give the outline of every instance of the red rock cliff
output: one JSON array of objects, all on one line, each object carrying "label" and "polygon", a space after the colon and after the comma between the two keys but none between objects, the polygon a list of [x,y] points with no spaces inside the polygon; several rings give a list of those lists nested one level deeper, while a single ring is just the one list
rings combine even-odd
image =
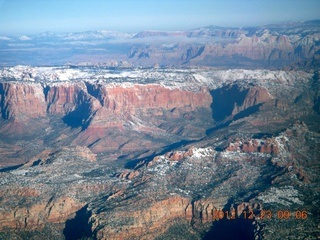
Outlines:
[{"label": "red rock cliff", "polygon": [[48,113],[53,114],[66,114],[76,109],[80,105],[86,101],[90,98],[86,90],[86,85],[82,82],[78,83],[70,84],[62,84],[50,86],[51,85],[47,86],[44,90],[46,94],[46,98],[45,98],[48,108]]},{"label": "red rock cliff", "polygon": [[45,116],[46,112],[46,104],[43,91],[41,84],[33,83],[26,84],[24,83],[0,83],[0,110],[2,114],[2,118],[7,119],[17,119],[21,118],[23,120],[25,117],[36,118],[40,116]]},{"label": "red rock cliff", "polygon": [[96,95],[89,91],[83,81],[77,83],[65,83],[50,85],[44,87],[36,83],[0,83],[0,108],[3,119],[11,119],[21,115],[25,115],[29,117],[34,118],[48,114],[57,114],[64,115],[74,110],[82,104],[92,102],[94,111],[102,107],[110,110],[115,114],[125,113],[127,112],[134,113],[136,109],[162,108],[170,110],[174,108],[187,107],[192,110],[198,107],[209,107],[212,100],[207,88],[199,92],[193,92],[176,89],[172,89],[158,85],[136,85],[129,87],[92,84],[87,83],[91,90],[96,91]]},{"label": "red rock cliff", "polygon": [[209,107],[212,100],[207,89],[204,89],[200,92],[193,92],[176,89],[172,89],[155,84],[153,85],[135,85],[131,87],[114,86],[106,85],[90,85],[91,90],[96,93],[97,97],[103,106],[117,114],[125,112],[135,113],[135,109],[161,108],[170,109],[184,107],[189,107],[190,110],[193,110],[197,107]]}]

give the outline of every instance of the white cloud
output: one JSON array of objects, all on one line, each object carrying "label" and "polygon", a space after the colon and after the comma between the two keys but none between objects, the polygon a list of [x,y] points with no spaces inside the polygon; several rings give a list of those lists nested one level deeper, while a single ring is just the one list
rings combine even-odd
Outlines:
[{"label": "white cloud", "polygon": [[12,39],[8,37],[4,36],[0,36],[0,40],[11,41]]},{"label": "white cloud", "polygon": [[20,35],[19,40],[24,41],[31,40],[31,38],[25,35],[22,36],[21,37]]}]

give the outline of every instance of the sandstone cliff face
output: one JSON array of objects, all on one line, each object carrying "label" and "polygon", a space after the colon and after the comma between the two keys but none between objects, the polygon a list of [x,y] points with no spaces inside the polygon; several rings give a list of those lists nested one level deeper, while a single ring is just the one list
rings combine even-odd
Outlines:
[{"label": "sandstone cliff face", "polygon": [[85,84],[82,82],[78,83],[66,84],[59,84],[51,86],[50,85],[46,86],[43,90],[45,93],[45,100],[47,104],[47,112],[50,114],[56,114],[65,115],[73,111],[78,107],[85,103],[85,102],[89,100],[89,97],[86,90]]},{"label": "sandstone cliff face", "polygon": [[[101,138],[106,137],[111,130],[110,129],[116,128],[122,131],[127,122],[137,122],[136,128],[141,130],[152,131],[152,128],[157,128],[160,122],[154,122],[155,126],[149,125],[143,127],[143,122],[134,119],[146,119],[153,116],[163,118],[162,123],[165,119],[164,112],[169,112],[175,108],[173,115],[178,113],[177,117],[182,117],[185,113],[194,111],[199,108],[209,108],[211,101],[211,97],[208,90],[204,88],[199,92],[194,92],[182,90],[175,88],[172,89],[158,85],[148,85],[116,86],[105,84],[78,82],[74,83],[61,83],[49,84],[44,87],[40,84],[1,83],[0,89],[2,118],[6,120],[11,120],[9,129],[3,128],[2,130],[14,136],[15,131],[20,134],[31,132],[27,124],[41,117],[46,117],[55,116],[62,119],[65,123],[73,128],[81,127],[83,131],[74,143],[88,146]],[[124,139],[117,144],[116,148],[128,141]],[[24,122],[20,127],[19,123],[19,119]]]},{"label": "sandstone cliff face", "polygon": [[90,85],[91,89],[97,95],[97,99],[101,102],[102,106],[112,111],[116,114],[125,113],[133,113],[134,115],[136,109],[140,109],[145,112],[149,109],[156,109],[163,108],[169,110],[176,108],[187,107],[191,110],[193,110],[197,107],[207,107],[210,105],[211,99],[206,88],[201,92],[191,92],[178,89],[171,89],[157,85],[151,84],[146,86],[140,85],[135,85],[131,87],[125,87],[117,86],[111,87],[107,85],[95,85],[97,86]]},{"label": "sandstone cliff face", "polygon": [[[0,231],[3,231],[7,229],[26,230],[42,229],[46,223],[64,223],[71,216],[82,207],[84,203],[78,202],[74,199],[66,197],[62,197],[62,198],[52,201],[49,199],[43,202],[39,202],[35,204],[30,207],[20,207],[11,212],[0,211]],[[30,189],[25,191],[30,192]],[[32,197],[37,197],[37,195]],[[12,192],[9,193],[12,194]]]},{"label": "sandstone cliff face", "polygon": [[256,105],[270,101],[273,97],[271,95],[265,88],[257,86],[256,86],[249,88],[249,89],[247,93],[243,102],[236,106],[232,113],[232,115],[234,115],[248,108],[252,107]]},{"label": "sandstone cliff face", "polygon": [[35,118],[47,115],[46,114],[46,104],[43,91],[41,84],[31,84],[17,83],[13,84],[8,82],[0,82],[0,109],[2,116],[2,118],[7,120],[12,119],[27,121],[31,118]]},{"label": "sandstone cliff face", "polygon": [[[95,221],[96,217],[101,218],[94,213],[91,218],[93,222],[92,227],[93,231],[98,239],[125,239],[132,238],[149,239],[157,236],[162,232],[163,232],[169,227],[169,223],[179,218],[186,218],[189,223],[192,217],[192,207],[189,199],[178,196],[176,196],[164,200],[155,202],[147,208],[139,209],[135,211],[112,213],[113,216],[110,219],[110,215],[106,217],[105,227],[101,229],[100,223]],[[115,227],[113,223],[112,218],[117,218],[122,220],[124,224],[119,228]],[[139,205],[147,204],[145,199],[141,201],[133,203]]]},{"label": "sandstone cliff face", "polygon": [[126,113],[130,113],[134,114],[137,109],[141,110],[145,112],[149,109],[157,109],[162,108],[168,110],[175,108],[186,108],[191,111],[198,107],[208,107],[211,102],[211,98],[207,89],[204,89],[200,92],[193,92],[176,89],[171,89],[157,85],[135,85],[131,87],[113,86],[79,82],[80,83],[47,85],[45,88],[40,84],[6,83],[0,83],[1,105],[1,111],[3,119],[14,119],[15,117],[25,115],[31,118],[36,118],[47,114],[60,115],[66,115],[76,110],[87,103],[90,107],[91,113],[103,107],[110,111],[114,115],[118,115]]}]

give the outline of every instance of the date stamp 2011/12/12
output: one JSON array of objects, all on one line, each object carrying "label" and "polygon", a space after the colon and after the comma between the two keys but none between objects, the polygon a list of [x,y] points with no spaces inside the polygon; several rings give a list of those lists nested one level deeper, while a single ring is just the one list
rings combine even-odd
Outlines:
[{"label": "date stamp 2011/12/12", "polygon": [[213,219],[218,220],[226,219],[235,220],[236,218],[251,219],[266,219],[271,220],[272,218],[283,219],[288,220],[286,219],[292,218],[305,220],[308,218],[308,214],[306,210],[297,210],[293,212],[291,212],[288,210],[279,210],[275,212],[274,212],[270,210],[260,210],[258,214],[256,213],[252,210],[244,210],[239,216],[235,210],[226,211],[218,210],[213,210],[212,214],[213,218]]}]

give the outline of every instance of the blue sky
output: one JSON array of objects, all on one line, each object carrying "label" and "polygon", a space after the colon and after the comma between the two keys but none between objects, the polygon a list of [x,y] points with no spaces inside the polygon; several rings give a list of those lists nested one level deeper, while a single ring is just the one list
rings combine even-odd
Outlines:
[{"label": "blue sky", "polygon": [[75,31],[98,30],[100,29],[133,32],[144,30],[185,30],[197,27],[210,25],[243,27],[244,26],[253,26],[286,21],[302,21],[307,20],[320,19],[320,0],[199,0],[112,0],[0,0],[0,34],[28,34],[49,31],[58,32]]}]

